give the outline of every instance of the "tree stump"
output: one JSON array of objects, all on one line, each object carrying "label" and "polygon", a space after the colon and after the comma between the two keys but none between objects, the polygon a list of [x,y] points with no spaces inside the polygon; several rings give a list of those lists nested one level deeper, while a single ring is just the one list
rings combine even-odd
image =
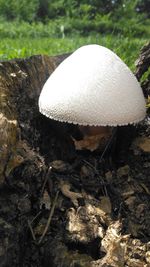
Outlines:
[{"label": "tree stump", "polygon": [[[46,80],[62,60],[69,55],[50,57],[40,55],[22,59],[0,62],[0,203],[0,267],[27,267],[31,266],[36,267],[69,267],[73,266],[92,267],[96,266],[129,267],[150,267],[150,183],[149,179],[150,167],[150,143],[149,139],[150,127],[148,117],[141,123],[136,126],[120,127],[117,133],[115,147],[112,153],[108,152],[105,158],[101,159],[99,152],[80,152],[76,151],[70,135],[78,134],[76,126],[55,122],[41,115],[38,110],[38,100],[40,92]],[[140,80],[150,65],[150,51],[149,44],[142,50],[137,66],[136,75]],[[146,99],[148,97],[149,91],[150,78],[148,74],[142,84]]]}]

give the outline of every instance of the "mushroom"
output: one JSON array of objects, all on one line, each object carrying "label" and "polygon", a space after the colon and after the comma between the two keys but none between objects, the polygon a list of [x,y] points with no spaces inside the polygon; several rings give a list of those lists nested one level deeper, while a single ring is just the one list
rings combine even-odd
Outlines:
[{"label": "mushroom", "polygon": [[90,132],[91,136],[93,128],[97,136],[100,129],[105,132],[104,128],[111,129],[108,127],[126,125],[136,123],[144,119],[146,113],[144,96],[141,88],[136,78],[124,62],[113,52],[107,48],[94,44],[82,46],[73,53],[60,64],[51,75],[45,84],[39,98],[39,108],[40,112],[51,119],[69,123],[78,124],[83,134],[88,135],[85,133]]}]

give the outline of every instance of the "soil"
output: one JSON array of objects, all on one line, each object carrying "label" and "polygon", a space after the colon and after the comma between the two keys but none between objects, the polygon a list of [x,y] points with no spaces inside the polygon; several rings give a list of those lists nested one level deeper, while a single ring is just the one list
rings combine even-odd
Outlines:
[{"label": "soil", "polygon": [[[147,108],[147,116],[144,121],[136,125],[118,127],[106,152],[102,158],[103,150],[96,149],[93,153],[87,150],[81,151],[76,150],[71,136],[80,139],[80,133],[77,126],[56,122],[45,117],[38,112],[38,98],[44,82],[60,62],[68,55],[54,57],[36,56],[26,59],[0,62],[1,102],[1,115],[0,119],[1,129],[0,192],[0,267],[97,267],[150,267],[150,129],[149,108]],[[149,97],[150,79],[148,72],[150,65],[150,43],[141,50],[141,54],[137,62],[136,75],[141,82],[146,99]]]}]

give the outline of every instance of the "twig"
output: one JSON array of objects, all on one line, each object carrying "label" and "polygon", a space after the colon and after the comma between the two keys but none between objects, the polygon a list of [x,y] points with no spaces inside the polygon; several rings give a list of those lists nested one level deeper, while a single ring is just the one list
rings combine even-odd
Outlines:
[{"label": "twig", "polygon": [[28,226],[30,230],[33,240],[36,241],[36,238],[31,224],[29,220],[28,221]]},{"label": "twig", "polygon": [[31,226],[32,225],[34,221],[38,218],[41,213],[41,212],[42,211],[38,212],[35,216],[30,222]]},{"label": "twig", "polygon": [[59,192],[60,191],[57,191],[56,196],[55,196],[53,204],[51,209],[50,212],[47,222],[47,223],[44,230],[42,235],[39,240],[38,244],[40,244],[42,241],[47,232],[51,222],[52,216],[53,216],[56,204]]},{"label": "twig", "polygon": [[106,152],[110,146],[115,136],[117,129],[115,126],[112,132],[112,134],[105,147],[102,153],[99,161],[101,162]]},{"label": "twig", "polygon": [[84,162],[88,165],[93,169],[94,169],[95,173],[98,174],[99,173],[95,166],[92,165],[94,164],[92,164],[86,160],[83,160],[83,162]]},{"label": "twig", "polygon": [[49,177],[49,175],[52,169],[52,167],[50,166],[45,176],[45,177],[41,191],[41,197],[43,195],[44,189]]}]

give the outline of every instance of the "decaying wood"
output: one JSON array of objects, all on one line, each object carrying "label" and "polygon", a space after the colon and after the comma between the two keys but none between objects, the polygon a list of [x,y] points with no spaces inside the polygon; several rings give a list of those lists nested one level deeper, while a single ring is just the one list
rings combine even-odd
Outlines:
[{"label": "decaying wood", "polygon": [[12,168],[17,166],[24,160],[21,154],[20,150],[22,150],[21,137],[22,133],[21,128],[29,128],[32,120],[37,116],[38,110],[38,98],[43,85],[48,77],[53,72],[56,67],[65,56],[56,57],[40,56],[34,56],[27,59],[7,61],[0,63],[0,132],[1,136],[0,141],[1,154],[0,163],[0,183],[4,181],[5,176],[7,177]]},{"label": "decaying wood", "polygon": [[[150,43],[149,41],[141,50],[141,52],[139,57],[137,61],[136,62],[136,70],[135,74],[138,80],[141,81],[141,83],[144,93],[146,97],[147,98],[150,93],[150,61]],[[143,80],[142,82],[142,80],[143,76],[145,76]]]},{"label": "decaying wood", "polygon": [[[67,55],[55,57],[43,56],[39,55],[24,59],[1,62],[0,67],[0,193],[0,266],[27,267],[31,266],[36,267],[69,267],[73,266],[86,267],[150,267],[150,182],[149,178],[150,168],[149,141],[150,125],[147,117],[145,121],[137,126],[129,127],[119,127],[116,138],[116,146],[112,150],[112,155],[108,150],[102,160],[99,151],[94,153],[86,151],[80,152],[75,150],[71,136],[78,134],[75,127],[51,121],[40,114],[38,110],[38,98],[43,84],[56,67]],[[136,76],[140,79],[148,69],[150,64],[150,44],[143,48],[137,64]],[[141,82],[147,98],[149,90],[150,78],[147,74],[146,80]],[[55,202],[55,209],[51,211],[53,201],[58,191],[59,193]],[[42,238],[40,245],[37,241]]]},{"label": "decaying wood", "polygon": [[147,72],[148,68],[149,70],[150,64],[150,42],[148,43],[143,47],[142,47],[140,55],[136,62],[136,73],[135,73],[137,78],[140,79],[145,72]]}]

